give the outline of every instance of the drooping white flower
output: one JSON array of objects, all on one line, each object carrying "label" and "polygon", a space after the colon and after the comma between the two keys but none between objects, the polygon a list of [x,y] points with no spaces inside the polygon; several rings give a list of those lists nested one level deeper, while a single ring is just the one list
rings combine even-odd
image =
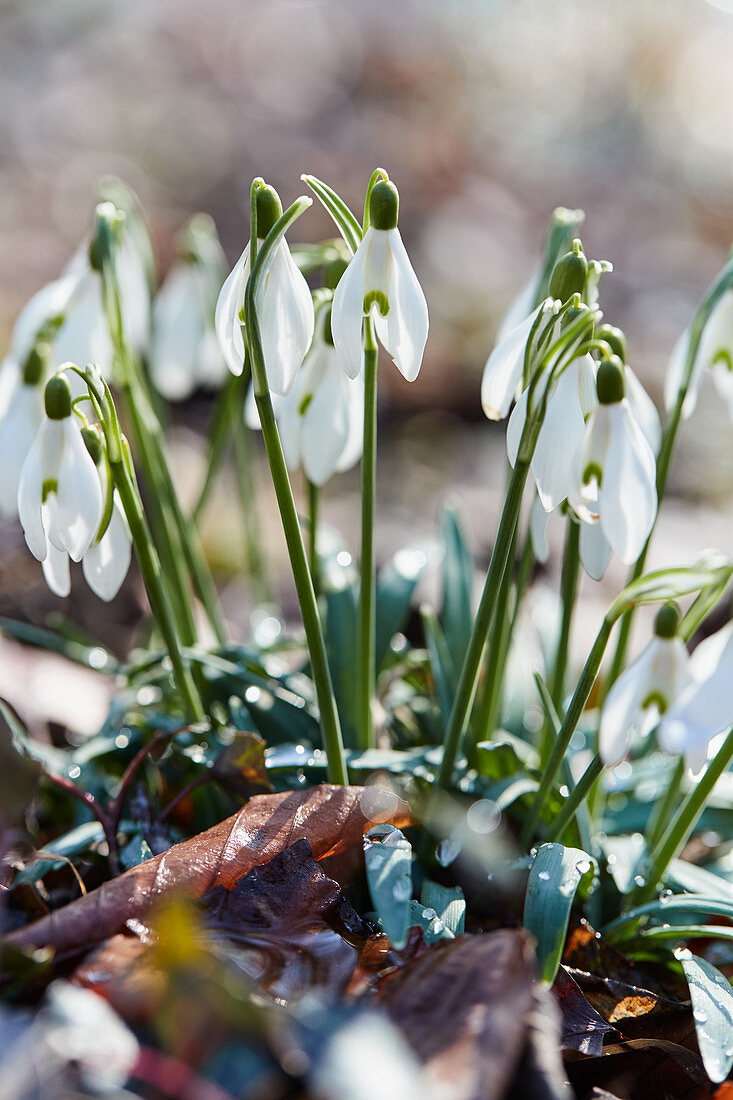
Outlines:
[{"label": "drooping white flower", "polygon": [[579,446],[576,451],[574,484],[567,500],[585,522],[598,522],[613,551],[628,565],[637,559],[652,529],[657,512],[656,465],[652,448],[638,424],[624,395],[623,365],[615,356],[599,365],[597,379],[598,405],[589,417]]},{"label": "drooping white flower", "polygon": [[605,766],[615,766],[626,757],[630,731],[635,729],[642,735],[648,734],[675,703],[693,679],[684,642],[676,634],[679,616],[676,608],[669,604],[658,613],[655,626],[655,636],[637,659],[622,672],[609,691],[602,710],[599,734],[599,752]]},{"label": "drooping white flower", "polygon": [[389,181],[381,181],[373,187],[370,198],[370,224],[334,293],[332,312],[332,328],[334,344],[343,368],[351,379],[361,374],[363,363],[362,324],[365,317],[372,316],[377,337],[407,381],[414,381],[420,370],[429,327],[427,303],[397,228],[399,199],[396,187]]},{"label": "drooping white flower", "polygon": [[[585,572],[594,580],[600,580],[604,574],[611,556],[611,548],[607,541],[599,524],[585,522],[576,515],[575,520],[580,524],[579,541],[579,556]],[[558,508],[552,513],[547,513],[536,495],[530,513],[530,534],[534,556],[539,563],[548,562],[550,551],[547,530],[551,515],[560,515]]]},{"label": "drooping white flower", "polygon": [[83,574],[89,586],[99,598],[107,602],[113,599],[119,590],[128,571],[131,559],[131,536],[119,495],[115,488],[112,511],[109,523],[101,538],[92,542],[82,559]]},{"label": "drooping white flower", "polygon": [[725,627],[703,641],[695,649],[690,659],[690,669],[693,681],[666,714],[659,730],[660,743],[666,751],[679,753],[704,749],[716,735],[733,726],[733,623],[728,623]]},{"label": "drooping white flower", "polygon": [[492,420],[500,420],[506,417],[513,401],[517,398],[521,387],[525,354],[528,340],[537,317],[544,307],[543,303],[505,336],[496,346],[489,356],[482,375],[481,400],[485,415]]},{"label": "drooping white flower", "polygon": [[172,267],[154,302],[153,321],[153,335],[150,370],[153,383],[158,391],[170,401],[184,400],[199,386],[215,388],[223,382],[227,367],[214,332],[214,314],[224,275],[221,251],[212,221],[203,215],[197,215],[188,226],[183,239],[182,255]]},{"label": "drooping white flower", "polygon": [[[705,371],[709,371],[722,400],[728,405],[730,415],[733,420],[733,290],[727,289],[717,300],[703,329],[691,373],[682,413],[684,419],[689,418],[696,406],[700,387]],[[685,374],[690,343],[691,330],[689,326],[678,339],[673,349],[665,378],[664,396],[666,408],[670,410],[674,407]]]},{"label": "drooping white flower", "polygon": [[[268,384],[273,394],[284,395],[289,391],[312,341],[314,328],[314,308],[308,284],[292,258],[284,237],[272,253],[259,281],[254,304],[256,310]],[[229,369],[236,375],[242,374],[245,350],[243,309],[250,270],[248,244],[222,287],[216,306],[215,329],[221,350]],[[258,252],[265,237],[282,213],[282,204],[273,188],[263,187],[257,194],[257,248]]]},{"label": "drooping white flower", "polygon": [[78,422],[71,412],[71,394],[65,375],[58,375],[47,383],[45,397],[46,416],[39,430],[22,468],[18,491],[18,511],[28,547],[38,560],[45,561],[50,543],[57,551],[66,551],[74,561],[80,561],[96,535],[102,516],[103,505],[101,488],[95,465],[84,443]]},{"label": "drooping white flower", "polygon": [[17,503],[18,489],[22,467],[43,420],[44,412],[43,391],[52,354],[48,344],[41,342],[31,350],[22,369],[14,372],[13,384],[8,391],[6,408],[0,412],[0,513],[9,517],[17,514]]}]

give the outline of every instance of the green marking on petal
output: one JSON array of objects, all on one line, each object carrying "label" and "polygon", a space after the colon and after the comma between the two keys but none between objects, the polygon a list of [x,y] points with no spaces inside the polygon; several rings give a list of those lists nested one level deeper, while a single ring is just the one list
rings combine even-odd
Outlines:
[{"label": "green marking on petal", "polygon": [[312,401],[314,396],[313,393],[307,393],[302,400],[298,408],[298,413],[301,417],[304,416]]},{"label": "green marking on petal", "polygon": [[363,311],[365,316],[368,316],[372,306],[376,304],[381,315],[385,317],[388,315],[390,308],[389,302],[386,296],[382,291],[376,290],[372,290],[365,295],[363,302]]},{"label": "green marking on petal", "polygon": [[238,312],[238,316],[241,323],[244,324],[246,323],[245,310],[244,304]]},{"label": "green marking on petal", "polygon": [[668,705],[666,698],[657,690],[653,690],[646,696],[641,705],[644,710],[648,709],[652,706],[655,706],[661,716],[666,712]]},{"label": "green marking on petal", "polygon": [[599,489],[601,485],[603,473],[597,463],[592,462],[588,464],[584,470],[582,480],[584,485],[588,485],[592,479],[596,479]]},{"label": "green marking on petal", "polygon": [[42,503],[46,503],[47,499],[51,493],[58,493],[58,479],[50,478],[44,480],[42,484]]},{"label": "green marking on petal", "polygon": [[722,365],[728,372],[733,373],[733,356],[728,348],[723,347],[718,350],[712,360],[712,366]]}]

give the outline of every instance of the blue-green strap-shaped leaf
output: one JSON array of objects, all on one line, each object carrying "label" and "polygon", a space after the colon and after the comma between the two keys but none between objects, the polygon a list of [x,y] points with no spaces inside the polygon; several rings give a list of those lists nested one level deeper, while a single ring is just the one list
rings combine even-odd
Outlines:
[{"label": "blue-green strap-shaped leaf", "polygon": [[424,907],[434,912],[447,929],[454,937],[464,932],[466,904],[464,895],[461,887],[446,887],[429,880],[425,880],[421,892],[421,902]]},{"label": "blue-green strap-shaped leaf", "polygon": [[332,218],[341,233],[346,244],[353,255],[356,251],[362,238],[362,228],[356,217],[347,205],[333,189],[315,176],[308,174],[304,174],[300,177],[314,193]]},{"label": "blue-green strap-shaped leaf", "polygon": [[453,665],[443,632],[433,609],[426,604],[420,610],[430,667],[433,676],[438,703],[443,721],[448,724],[452,699],[452,685],[454,681]]},{"label": "blue-green strap-shaped leaf", "polygon": [[395,634],[404,626],[416,586],[426,567],[429,559],[427,547],[413,545],[399,550],[394,556],[380,571],[377,581],[376,597],[375,666],[378,673],[382,668],[388,655],[390,643]]},{"label": "blue-green strap-shaped leaf", "polygon": [[583,877],[591,872],[594,861],[582,850],[553,843],[538,848],[530,870],[525,899],[524,925],[536,938],[539,975],[542,981],[551,985],[555,978],[562,956],[572,907],[577,890]]},{"label": "blue-green strap-shaped leaf", "polygon": [[472,584],[475,564],[461,517],[456,506],[448,502],[442,513],[440,527],[444,553],[442,568],[442,605],[440,613],[440,621],[455,670],[461,667],[473,626]]},{"label": "blue-green strap-shaped leaf", "polygon": [[698,1043],[705,1070],[711,1081],[717,1084],[725,1081],[733,1067],[733,992],[729,980],[709,962],[692,954],[689,950],[683,949],[676,954],[683,968],[689,987]]},{"label": "blue-green strap-shaped leaf", "polygon": [[405,946],[411,921],[412,879],[412,848],[402,832],[391,825],[378,825],[369,830],[364,837],[364,850],[368,885],[372,901],[384,930],[394,947],[399,949]]}]

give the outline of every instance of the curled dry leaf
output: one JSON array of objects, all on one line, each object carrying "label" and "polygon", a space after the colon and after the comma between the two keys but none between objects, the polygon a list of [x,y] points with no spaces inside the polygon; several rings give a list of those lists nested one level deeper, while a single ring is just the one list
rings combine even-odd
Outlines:
[{"label": "curled dry leaf", "polygon": [[[362,810],[361,799],[363,788],[322,785],[303,791],[254,796],[238,813],[210,829],[133,868],[80,899],[5,937],[7,943],[35,946],[53,946],[58,953],[72,951],[98,943],[119,932],[129,919],[144,919],[152,908],[169,897],[199,897],[219,884],[229,890],[246,874],[304,837],[309,841],[315,858],[320,860],[361,844],[362,836],[371,823]],[[404,802],[397,809],[394,823],[406,825],[411,822]]]},{"label": "curled dry leaf", "polygon": [[573,1052],[583,1055],[597,1056],[602,1055],[604,1040],[608,1037],[620,1038],[618,1031],[607,1022],[586,999],[580,987],[564,966],[560,966],[553,987],[553,991],[561,1012],[561,1044],[564,1053]]},{"label": "curled dry leaf", "polygon": [[523,931],[507,929],[480,935],[466,935],[437,946],[382,981],[376,991],[379,1000],[426,1067],[428,1078],[449,1094],[452,1100],[502,1100],[513,1078],[527,1042],[534,1003],[534,947]]}]

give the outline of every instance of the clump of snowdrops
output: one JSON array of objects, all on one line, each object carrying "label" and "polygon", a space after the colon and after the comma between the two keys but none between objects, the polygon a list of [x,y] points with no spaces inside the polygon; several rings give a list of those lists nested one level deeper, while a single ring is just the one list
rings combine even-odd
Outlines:
[{"label": "clump of snowdrops", "polygon": [[[135,197],[117,181],[106,181],[90,234],[59,278],[32,298],[18,319],[0,376],[0,510],[17,518],[53,592],[68,596],[73,562],[102,601],[117,594],[134,554],[149,600],[153,624],[148,645],[121,670],[121,704],[110,720],[111,731],[151,729],[160,718],[205,730],[209,744],[225,743],[231,729],[254,728],[265,737],[268,768],[279,783],[366,781],[376,801],[407,793],[432,840],[413,856],[419,864],[448,866],[468,847],[490,877],[502,861],[528,871],[524,920],[537,936],[541,975],[553,981],[573,901],[628,952],[680,948],[697,934],[717,935],[709,915],[733,916],[733,904],[713,875],[678,858],[733,758],[733,633],[726,608],[733,561],[715,550],[696,563],[646,574],[645,561],[663,499],[680,423],[694,412],[698,389],[709,377],[733,410],[733,261],[714,280],[671,357],[662,419],[634,371],[623,331],[602,313],[602,281],[611,264],[587,258],[579,237],[580,211],[554,211],[537,268],[506,315],[484,369],[480,397],[486,417],[507,422],[508,487],[477,604],[473,598],[476,567],[460,516],[446,507],[439,527],[441,603],[420,608],[420,636],[410,641],[402,634],[419,580],[435,559],[434,547],[407,547],[378,571],[374,551],[379,347],[409,382],[418,382],[428,331],[428,306],[400,235],[397,186],[379,168],[368,183],[361,219],[325,182],[301,177],[331,216],[340,235],[314,246],[288,242],[313,200],[302,196],[284,211],[278,194],[260,178],[252,183],[249,234],[229,276],[211,219],[197,214],[181,234],[179,256],[156,295],[147,229]],[[233,446],[247,540],[249,580],[264,608],[268,586],[258,529],[253,432],[264,442],[301,611],[303,632],[286,638],[276,608],[263,611],[244,646],[231,642],[198,531],[226,447]],[[160,414],[162,399],[181,400],[201,386],[218,388],[205,481],[193,512],[183,509],[171,471]],[[570,655],[580,571],[599,581],[613,554],[629,567],[628,583],[611,603],[579,673]],[[328,480],[361,463],[361,543],[358,552],[319,524],[319,493]],[[534,564],[548,559],[547,526],[552,515],[566,537],[557,614],[541,623]],[[635,660],[627,660],[631,625],[638,606],[656,606],[653,631]],[[409,892],[374,899],[385,928],[406,927]],[[690,640],[721,609],[726,625],[689,650]],[[714,809],[730,824],[733,798],[717,791]],[[684,971],[702,981],[687,951]]]}]

